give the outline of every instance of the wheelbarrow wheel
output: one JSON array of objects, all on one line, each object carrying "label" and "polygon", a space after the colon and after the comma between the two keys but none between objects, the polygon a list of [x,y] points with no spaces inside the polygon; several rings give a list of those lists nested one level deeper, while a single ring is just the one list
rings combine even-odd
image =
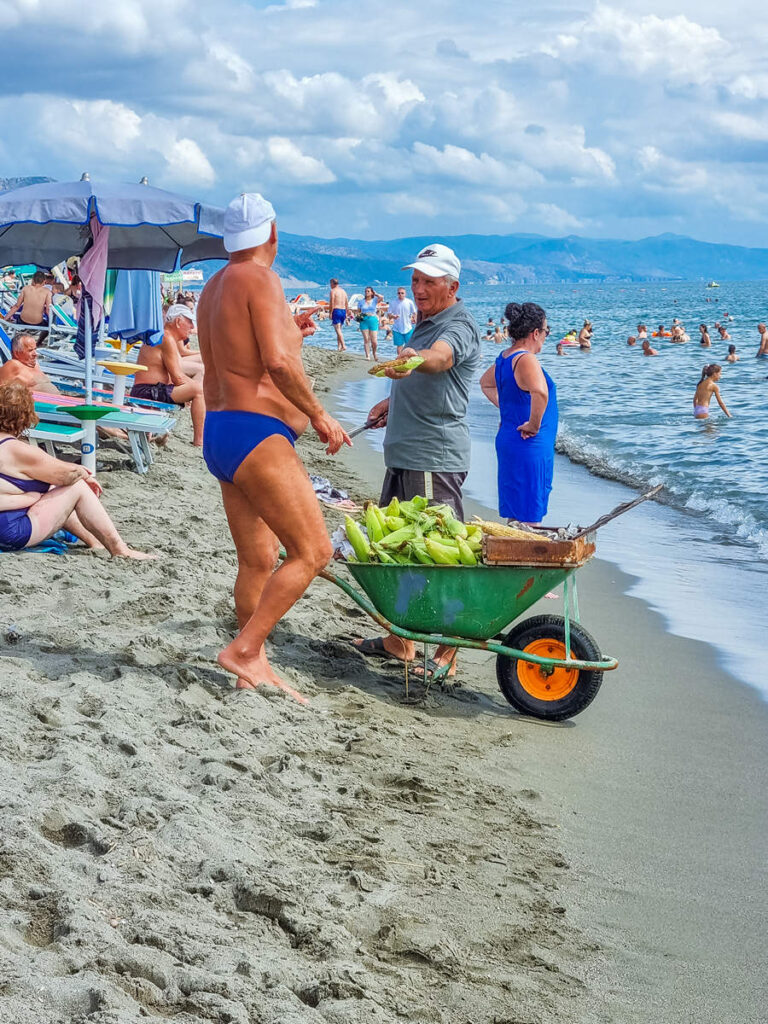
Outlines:
[{"label": "wheelbarrow wheel", "polygon": [[[548,669],[537,664],[499,655],[497,659],[496,669],[499,686],[507,701],[521,713],[544,719],[557,721],[571,718],[585,709],[594,699],[602,682],[602,671],[570,669],[559,667]],[[562,659],[566,657],[564,618],[556,615],[542,615],[527,619],[511,629],[504,639],[504,645],[537,656]],[[571,622],[570,629],[571,654],[574,659],[595,662],[603,658],[594,638],[579,624]]]}]

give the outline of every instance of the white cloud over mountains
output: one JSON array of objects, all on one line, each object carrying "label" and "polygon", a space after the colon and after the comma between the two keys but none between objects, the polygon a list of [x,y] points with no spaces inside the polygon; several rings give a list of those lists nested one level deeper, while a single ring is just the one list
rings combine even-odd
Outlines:
[{"label": "white cloud over mountains", "polygon": [[95,177],[134,180],[147,173],[154,183],[223,202],[240,189],[262,189],[274,201],[284,228],[333,236],[363,232],[368,236],[508,230],[635,236],[672,229],[711,238],[762,244],[768,213],[768,63],[757,1],[679,0],[662,12],[642,0],[532,8],[518,0],[487,0],[482,6],[447,0],[439,8],[387,6],[362,0],[220,0],[214,6],[186,0],[83,0],[68,6],[48,0],[0,0],[5,72],[0,90],[0,154],[6,173],[77,177],[86,168]]}]

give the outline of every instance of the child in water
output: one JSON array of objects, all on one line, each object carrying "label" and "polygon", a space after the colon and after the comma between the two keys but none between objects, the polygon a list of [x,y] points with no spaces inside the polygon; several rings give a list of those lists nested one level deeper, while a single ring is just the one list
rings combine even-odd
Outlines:
[{"label": "child in water", "polygon": [[694,418],[701,419],[709,417],[709,407],[713,394],[722,410],[728,418],[732,418],[720,395],[718,384],[721,377],[722,369],[719,364],[707,364],[703,369],[701,378],[697,386],[693,400]]},{"label": "child in water", "polygon": [[736,352],[736,348],[735,344],[730,344],[728,347],[728,354],[725,360],[731,363],[735,363],[740,358]]}]

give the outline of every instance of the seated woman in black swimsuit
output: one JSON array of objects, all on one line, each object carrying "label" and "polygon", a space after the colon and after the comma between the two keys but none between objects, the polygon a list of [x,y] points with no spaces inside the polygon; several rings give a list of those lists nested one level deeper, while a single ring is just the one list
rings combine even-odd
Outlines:
[{"label": "seated woman in black swimsuit", "polygon": [[18,550],[38,544],[63,528],[76,535],[91,549],[107,549],[111,555],[141,559],[157,557],[128,548],[99,500],[102,489],[90,471],[81,466],[57,459],[19,439],[21,433],[38,422],[31,393],[19,381],[0,385],[0,549]]}]

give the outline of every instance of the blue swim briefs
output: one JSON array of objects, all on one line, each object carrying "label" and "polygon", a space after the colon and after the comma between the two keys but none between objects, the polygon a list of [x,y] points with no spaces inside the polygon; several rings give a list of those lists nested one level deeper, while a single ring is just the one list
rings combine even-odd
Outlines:
[{"label": "blue swim briefs", "polygon": [[209,470],[218,480],[231,483],[241,463],[263,440],[275,435],[282,435],[293,447],[298,435],[280,419],[268,415],[247,411],[207,411],[204,424],[203,455]]},{"label": "blue swim briefs", "polygon": [[332,311],[331,317],[333,325],[341,325],[345,324],[346,320],[346,311],[343,309],[339,309],[337,308]]}]

